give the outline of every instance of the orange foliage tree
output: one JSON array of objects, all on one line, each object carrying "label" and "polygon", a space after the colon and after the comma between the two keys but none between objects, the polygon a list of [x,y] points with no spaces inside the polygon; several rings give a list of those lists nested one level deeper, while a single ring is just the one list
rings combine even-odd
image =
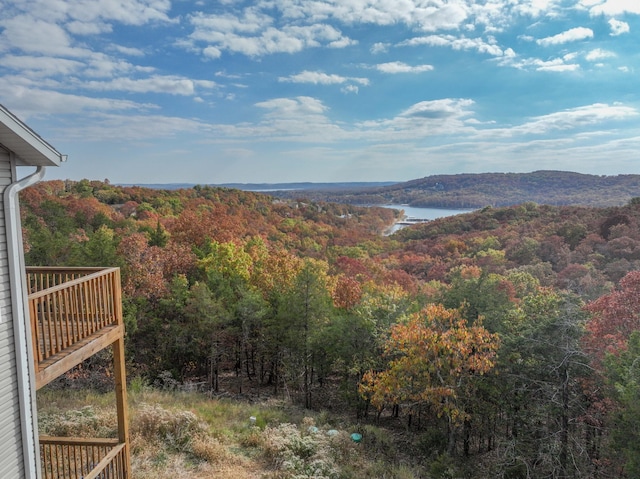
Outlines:
[{"label": "orange foliage tree", "polygon": [[469,326],[459,310],[446,308],[438,304],[429,304],[419,312],[409,316],[406,321],[394,325],[385,346],[385,356],[389,358],[387,369],[378,372],[370,371],[365,374],[360,385],[360,393],[379,409],[386,404],[402,404],[412,406],[427,406],[439,416],[445,416],[454,425],[467,419],[467,413],[459,405],[457,400],[461,392],[468,393],[471,377],[488,373],[493,368],[499,343],[498,336],[490,333],[482,326],[480,319]]}]

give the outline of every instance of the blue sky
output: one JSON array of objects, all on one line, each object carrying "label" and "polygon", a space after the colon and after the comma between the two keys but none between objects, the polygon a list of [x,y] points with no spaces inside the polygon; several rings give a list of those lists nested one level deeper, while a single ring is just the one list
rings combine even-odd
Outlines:
[{"label": "blue sky", "polygon": [[547,169],[609,175],[640,172],[640,0],[268,0],[249,2],[230,0],[3,0],[0,16],[0,102],[70,159],[60,168],[48,170],[47,178],[109,180],[113,183],[190,183],[326,181],[402,181],[438,174],[497,172],[524,172]]}]

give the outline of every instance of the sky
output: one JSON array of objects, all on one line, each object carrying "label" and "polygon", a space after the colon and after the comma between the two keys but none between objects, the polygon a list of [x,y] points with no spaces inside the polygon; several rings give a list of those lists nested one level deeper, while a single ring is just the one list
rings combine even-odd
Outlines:
[{"label": "sky", "polygon": [[46,179],[108,180],[112,183],[193,183],[197,184],[368,181],[405,181],[438,174],[559,170],[601,175],[640,174],[640,0],[254,0],[0,0],[0,102],[69,159],[61,167],[47,169]]}]

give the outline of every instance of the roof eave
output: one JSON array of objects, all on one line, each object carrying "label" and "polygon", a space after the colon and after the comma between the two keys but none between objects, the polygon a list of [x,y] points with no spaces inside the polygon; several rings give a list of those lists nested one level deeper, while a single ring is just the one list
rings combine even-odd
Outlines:
[{"label": "roof eave", "polygon": [[0,145],[14,153],[16,157],[18,166],[59,166],[66,158],[30,128],[9,111],[0,104]]}]

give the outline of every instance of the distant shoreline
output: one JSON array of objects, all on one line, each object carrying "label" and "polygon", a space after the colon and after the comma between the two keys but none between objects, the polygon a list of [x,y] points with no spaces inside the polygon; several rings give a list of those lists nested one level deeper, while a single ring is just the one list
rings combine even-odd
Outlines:
[{"label": "distant shoreline", "polygon": [[[475,209],[438,208],[432,207],[413,207],[408,205],[388,204],[377,204],[372,206],[381,207],[403,211],[404,213],[402,217],[396,220],[392,226],[385,230],[384,235],[387,236],[396,232],[405,227],[429,222],[439,218],[448,217],[471,212]],[[415,213],[423,213],[418,215]]]}]

